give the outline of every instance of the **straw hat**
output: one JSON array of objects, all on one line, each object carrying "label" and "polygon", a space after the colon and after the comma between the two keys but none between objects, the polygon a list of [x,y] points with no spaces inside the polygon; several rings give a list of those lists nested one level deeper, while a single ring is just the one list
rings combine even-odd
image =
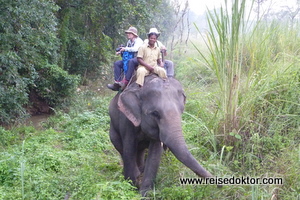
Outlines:
[{"label": "straw hat", "polygon": [[135,27],[130,27],[129,29],[124,32],[127,33],[131,33],[137,37],[138,37],[137,30]]},{"label": "straw hat", "polygon": [[149,33],[146,35],[149,35],[151,33],[156,33],[159,37],[160,33],[161,32],[158,32],[157,28],[150,28]]}]

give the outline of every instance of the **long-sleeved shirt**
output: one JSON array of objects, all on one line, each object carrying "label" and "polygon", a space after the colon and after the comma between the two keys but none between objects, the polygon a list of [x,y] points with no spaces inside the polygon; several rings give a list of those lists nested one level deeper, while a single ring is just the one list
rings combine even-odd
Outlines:
[{"label": "long-sleeved shirt", "polygon": [[143,45],[144,42],[143,41],[140,37],[137,37],[132,43],[131,40],[128,40],[127,44],[125,48],[125,51],[132,52],[138,52],[139,47]]}]

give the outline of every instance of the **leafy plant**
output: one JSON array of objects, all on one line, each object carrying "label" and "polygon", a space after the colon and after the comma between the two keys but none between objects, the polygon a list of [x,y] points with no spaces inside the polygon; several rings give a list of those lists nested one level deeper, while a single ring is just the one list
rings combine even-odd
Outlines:
[{"label": "leafy plant", "polygon": [[[29,94],[34,89],[40,91],[40,98],[48,98],[50,103],[54,103],[53,95],[58,101],[62,94],[64,94],[63,98],[70,94],[71,88],[76,87],[76,81],[60,68],[60,77],[57,77],[58,73],[58,68],[57,64],[59,57],[58,53],[60,41],[57,35],[57,19],[54,13],[58,11],[58,7],[53,1],[37,0],[24,1],[26,0],[15,1],[1,0],[0,25],[1,44],[5,44],[0,46],[0,109],[0,124],[6,124],[21,120],[28,116],[28,112],[25,108],[29,103]],[[48,73],[49,76],[43,76],[45,66],[52,66],[52,70],[56,68],[56,73]],[[45,88],[52,89],[51,95],[46,96]],[[63,86],[66,93],[59,93]],[[53,74],[57,78],[62,78],[62,80],[53,79]],[[45,84],[40,88],[36,88],[40,84]],[[49,88],[51,84],[57,87]]]},{"label": "leafy plant", "polygon": [[46,64],[45,66],[41,67],[39,76],[36,81],[36,87],[34,88],[37,92],[41,98],[45,99],[49,104],[49,105],[54,106],[61,104],[73,95],[79,83],[79,76],[71,75],[70,75],[65,71],[61,68],[56,65],[54,65]]}]

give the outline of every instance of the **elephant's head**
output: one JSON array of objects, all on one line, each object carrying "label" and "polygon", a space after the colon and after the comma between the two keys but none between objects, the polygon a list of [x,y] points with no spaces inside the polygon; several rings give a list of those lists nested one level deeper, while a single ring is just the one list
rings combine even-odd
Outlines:
[{"label": "elephant's head", "polygon": [[127,89],[123,91],[119,98],[118,103],[119,108],[125,115],[136,127],[140,126],[141,130],[149,137],[153,139],[159,140],[165,144],[180,161],[192,170],[198,175],[202,177],[208,177],[213,176],[203,168],[195,159],[188,150],[182,134],[181,121],[181,114],[183,113],[185,102],[185,97],[183,89],[180,83],[175,78],[170,78],[165,81],[153,75],[146,77],[144,86],[141,88],[135,88],[134,84],[130,85]]}]

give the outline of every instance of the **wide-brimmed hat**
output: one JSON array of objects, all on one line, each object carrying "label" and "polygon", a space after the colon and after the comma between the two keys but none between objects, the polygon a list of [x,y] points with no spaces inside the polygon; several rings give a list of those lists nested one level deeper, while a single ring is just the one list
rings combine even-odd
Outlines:
[{"label": "wide-brimmed hat", "polygon": [[152,33],[156,33],[159,37],[160,33],[161,32],[158,32],[157,28],[150,28],[149,33],[147,35],[151,34]]},{"label": "wide-brimmed hat", "polygon": [[130,27],[129,29],[124,32],[127,33],[131,33],[136,36],[138,37],[138,34],[136,33],[138,33],[136,28],[134,27]]}]

